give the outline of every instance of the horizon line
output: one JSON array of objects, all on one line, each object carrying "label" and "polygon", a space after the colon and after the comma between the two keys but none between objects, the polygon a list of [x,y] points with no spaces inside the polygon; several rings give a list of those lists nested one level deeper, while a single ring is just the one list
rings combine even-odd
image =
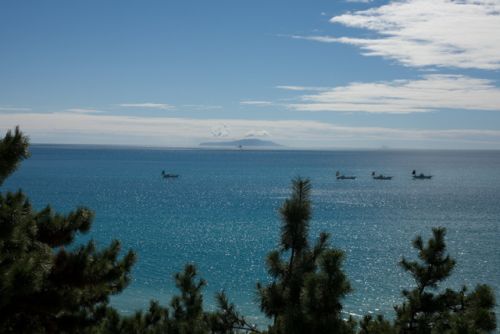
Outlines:
[{"label": "horizon line", "polygon": [[96,144],[80,143],[66,143],[32,142],[29,146],[75,146],[100,148],[135,149],[180,150],[228,151],[479,151],[500,152],[500,148],[426,148],[404,147],[400,148],[394,147],[381,147],[377,148],[371,147],[333,147],[329,148],[325,147],[300,147],[284,146],[284,145],[268,147],[252,146],[244,146],[240,148],[237,146],[232,147],[224,146],[173,146],[149,145],[131,144],[110,144],[100,143]]}]

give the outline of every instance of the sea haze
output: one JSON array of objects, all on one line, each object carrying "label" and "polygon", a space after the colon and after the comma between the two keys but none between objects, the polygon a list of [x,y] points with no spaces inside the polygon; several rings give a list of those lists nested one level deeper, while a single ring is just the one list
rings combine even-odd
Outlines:
[{"label": "sea haze", "polygon": [[[412,279],[396,265],[403,255],[415,257],[410,241],[419,233],[428,239],[434,226],[446,226],[450,253],[459,263],[446,285],[457,288],[464,284],[486,283],[492,285],[499,301],[500,179],[500,151],[342,151],[174,150],[100,147],[32,145],[32,157],[4,184],[2,191],[24,189],[37,209],[49,204],[65,213],[82,204],[96,211],[95,223],[90,233],[79,240],[95,239],[99,246],[105,246],[114,238],[121,240],[124,249],[134,249],[139,257],[133,271],[133,281],[124,293],[112,299],[112,303],[124,313],[147,307],[149,299],[157,299],[166,306],[175,291],[172,275],[189,262],[196,264],[202,277],[209,281],[205,291],[205,305],[212,307],[214,293],[223,289],[250,320],[262,323],[264,319],[256,301],[255,282],[268,282],[265,265],[266,253],[277,247],[280,228],[278,209],[290,191],[290,180],[298,175],[312,179],[314,212],[310,230],[313,240],[322,231],[331,232],[332,244],[346,251],[345,269],[355,291],[344,302],[346,312],[359,315],[371,312],[393,315],[393,305],[401,301],[400,290],[412,287]],[[412,169],[435,176],[430,180],[411,180]],[[377,181],[370,177],[372,170],[395,177],[390,181]],[[335,170],[359,177],[355,180],[336,181]],[[178,179],[161,179],[161,170],[180,175]]]}]

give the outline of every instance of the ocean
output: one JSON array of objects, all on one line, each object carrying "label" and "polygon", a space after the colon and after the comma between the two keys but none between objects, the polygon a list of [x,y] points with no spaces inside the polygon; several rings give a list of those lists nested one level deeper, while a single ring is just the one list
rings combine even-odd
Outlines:
[{"label": "ocean", "polygon": [[[214,306],[214,293],[224,290],[240,311],[252,321],[261,324],[267,321],[259,310],[255,282],[269,282],[264,261],[266,254],[278,246],[280,227],[279,208],[290,192],[291,180],[298,176],[310,178],[312,182],[313,216],[309,230],[313,241],[322,230],[330,233],[332,245],[346,252],[344,267],[354,290],[344,301],[344,311],[355,316],[370,313],[380,313],[393,317],[393,305],[402,301],[400,291],[413,286],[412,278],[397,265],[402,256],[416,258],[411,242],[416,235],[431,236],[431,227],[446,226],[449,252],[458,262],[453,274],[443,285],[459,289],[464,283],[471,287],[478,283],[486,283],[494,287],[497,301],[500,301],[500,151],[395,151],[389,150],[367,151],[204,150],[48,145],[31,145],[32,155],[2,187],[2,191],[24,189],[35,207],[40,209],[49,203],[56,209],[66,213],[77,206],[87,206],[96,212],[95,222],[90,232],[79,238],[79,242],[94,239],[100,247],[120,239],[124,250],[133,249],[138,255],[130,286],[121,294],[112,298],[112,304],[125,314],[147,307],[151,298],[167,305],[176,292],[172,274],[182,270],[185,263],[195,263],[201,275],[208,283],[204,291],[204,301],[208,310]],[[413,180],[410,174],[413,169],[434,176],[431,180]],[[336,170],[357,176],[357,180],[335,180]],[[390,181],[372,180],[371,171],[395,177]],[[161,170],[181,175],[174,179],[162,179]]]}]

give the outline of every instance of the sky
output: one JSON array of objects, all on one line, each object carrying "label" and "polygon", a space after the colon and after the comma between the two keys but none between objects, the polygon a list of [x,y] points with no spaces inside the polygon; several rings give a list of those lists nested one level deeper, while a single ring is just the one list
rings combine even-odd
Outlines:
[{"label": "sky", "polygon": [[19,125],[34,143],[129,145],[177,147],[197,147],[199,143],[254,138],[273,141],[286,147],[324,149],[347,148],[500,149],[500,0],[251,0],[135,0],[73,0],[0,0],[0,133]]}]

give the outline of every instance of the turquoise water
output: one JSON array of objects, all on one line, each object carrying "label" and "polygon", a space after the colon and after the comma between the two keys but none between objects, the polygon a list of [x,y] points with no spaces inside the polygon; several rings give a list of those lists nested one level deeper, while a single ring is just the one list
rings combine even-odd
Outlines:
[{"label": "turquoise water", "polygon": [[[268,280],[264,263],[266,253],[277,246],[280,223],[277,210],[289,193],[290,180],[298,175],[312,178],[314,211],[310,234],[316,237],[321,230],[332,233],[332,244],[346,251],[345,269],[355,290],[344,303],[346,312],[356,314],[380,312],[392,317],[392,306],[400,300],[400,289],[410,287],[413,281],[397,265],[402,255],[413,256],[411,241],[418,233],[428,237],[433,226],[446,226],[449,250],[459,263],[447,286],[458,287],[464,284],[486,283],[493,286],[500,301],[500,246],[500,151],[329,151],[260,151],[176,150],[32,145],[32,157],[3,185],[3,190],[23,188],[38,209],[50,202],[58,210],[67,211],[81,204],[96,210],[96,217],[92,232],[84,238],[94,238],[102,247],[115,238],[121,240],[124,248],[136,250],[139,258],[133,272],[133,281],[123,294],[113,299],[113,304],[124,312],[146,307],[153,297],[166,305],[175,291],[172,276],[188,262],[194,262],[208,283],[204,299],[207,306],[212,306],[214,293],[223,289],[245,314],[258,323],[263,321],[256,299],[255,282]],[[433,180],[411,180],[410,173],[413,169],[434,175]],[[394,177],[393,181],[377,181],[370,178],[372,169]],[[355,180],[337,181],[334,176],[337,169],[359,177]],[[162,170],[181,175],[178,179],[163,180],[160,175]]]}]

